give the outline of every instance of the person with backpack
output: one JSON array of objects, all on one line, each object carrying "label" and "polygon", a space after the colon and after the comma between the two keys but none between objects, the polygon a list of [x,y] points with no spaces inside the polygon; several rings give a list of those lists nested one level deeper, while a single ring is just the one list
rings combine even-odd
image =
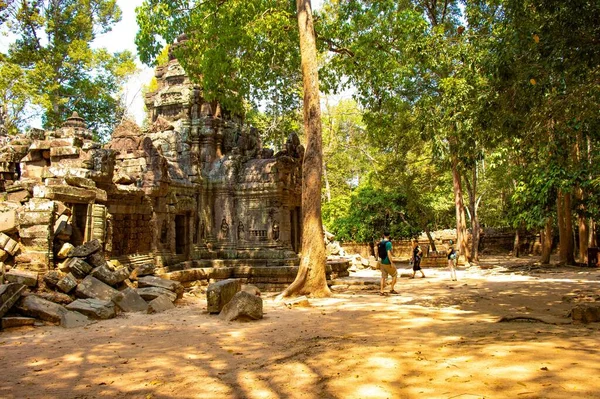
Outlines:
[{"label": "person with backpack", "polygon": [[414,279],[417,271],[421,272],[421,278],[425,278],[424,272],[422,270],[420,264],[422,258],[423,252],[418,244],[418,240],[414,239],[412,241],[412,263],[413,275],[409,278]]},{"label": "person with backpack", "polygon": [[390,294],[399,294],[394,289],[397,279],[397,270],[392,260],[393,255],[392,248],[392,244],[390,240],[390,233],[386,231],[384,234],[384,238],[378,243],[378,254],[379,260],[378,264],[381,271],[381,276],[380,295],[383,296],[387,295],[384,291],[388,275],[392,277]]}]

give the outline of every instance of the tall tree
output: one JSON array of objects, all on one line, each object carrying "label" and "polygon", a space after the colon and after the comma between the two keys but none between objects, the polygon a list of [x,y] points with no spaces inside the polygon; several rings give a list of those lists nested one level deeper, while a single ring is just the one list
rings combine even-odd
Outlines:
[{"label": "tall tree", "polygon": [[20,68],[26,79],[35,84],[34,104],[42,107],[44,127],[56,128],[75,110],[88,120],[91,128],[104,137],[123,116],[123,109],[118,94],[127,77],[135,71],[134,56],[128,51],[112,54],[103,49],[92,49],[91,44],[98,34],[107,32],[122,16],[115,0],[41,0],[37,1],[11,1],[2,11],[2,19],[17,39],[10,46],[5,61]]},{"label": "tall tree", "polygon": [[302,217],[303,221],[301,265],[296,280],[281,294],[286,295],[305,293],[314,296],[325,296],[330,294],[325,278],[325,252],[321,216],[321,195],[322,147],[318,75],[315,40],[310,0],[297,0],[295,7],[287,0],[235,0],[224,2],[220,0],[207,0],[200,2],[182,0],[170,1],[146,0],[136,11],[140,28],[136,40],[143,62],[151,62],[163,46],[162,41],[171,42],[184,32],[189,40],[174,53],[192,78],[197,79],[203,88],[203,96],[208,99],[217,99],[230,111],[243,113],[245,100],[257,103],[262,100],[275,104],[293,107],[299,102],[298,91],[289,89],[297,87],[301,73],[303,85],[304,133],[307,140],[303,169]]}]

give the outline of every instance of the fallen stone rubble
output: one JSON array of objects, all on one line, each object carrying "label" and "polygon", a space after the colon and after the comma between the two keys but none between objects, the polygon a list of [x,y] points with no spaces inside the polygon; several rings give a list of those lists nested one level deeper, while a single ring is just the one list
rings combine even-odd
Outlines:
[{"label": "fallen stone rubble", "polygon": [[94,320],[115,318],[120,312],[139,312],[156,313],[172,309],[176,300],[182,298],[184,290],[182,283],[154,276],[154,265],[137,266],[132,270],[116,261],[107,261],[98,240],[93,240],[77,247],[66,247],[63,252],[66,258],[57,268],[40,275],[36,272],[14,269],[10,270],[4,274],[5,284],[0,285],[0,315],[2,328],[23,326],[43,322],[55,324],[68,328],[86,325]]}]

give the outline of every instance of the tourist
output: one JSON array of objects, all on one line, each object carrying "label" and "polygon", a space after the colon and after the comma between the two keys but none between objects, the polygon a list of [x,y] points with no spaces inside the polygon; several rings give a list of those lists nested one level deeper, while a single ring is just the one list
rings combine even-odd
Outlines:
[{"label": "tourist", "polygon": [[412,255],[411,259],[412,261],[413,275],[409,278],[414,279],[417,271],[421,272],[421,278],[425,278],[424,272],[422,270],[420,264],[422,257],[423,253],[416,239],[412,239]]},{"label": "tourist", "polygon": [[458,257],[458,253],[457,252],[454,248],[454,244],[452,240],[450,240],[448,250],[447,249],[448,266],[450,270],[451,280],[453,281],[457,281],[456,270],[455,272],[456,262]]},{"label": "tourist", "polygon": [[390,240],[390,232],[384,232],[384,237],[378,245],[378,252],[379,260],[378,265],[381,272],[381,276],[380,295],[387,295],[384,290],[386,283],[387,277],[389,274],[392,278],[390,294],[399,294],[394,289],[397,278],[397,270],[392,261],[393,254],[392,249],[392,244]]}]

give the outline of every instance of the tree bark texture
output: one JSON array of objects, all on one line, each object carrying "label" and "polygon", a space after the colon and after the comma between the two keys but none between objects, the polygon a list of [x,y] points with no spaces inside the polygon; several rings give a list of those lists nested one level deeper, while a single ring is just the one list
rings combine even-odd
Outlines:
[{"label": "tree bark texture", "polygon": [[460,256],[464,256],[467,261],[471,258],[470,257],[467,240],[466,218],[464,206],[461,180],[461,176],[458,167],[458,160],[453,156],[452,163],[453,189],[454,193],[456,216],[457,243],[460,251]]},{"label": "tree bark texture", "polygon": [[541,241],[542,246],[542,250],[541,263],[544,264],[550,264],[550,258],[552,250],[553,236],[553,222],[552,217],[547,217],[545,227],[542,232]]},{"label": "tree bark texture", "polygon": [[513,246],[513,256],[517,258],[519,257],[520,240],[519,229],[517,228],[515,232],[515,236]]},{"label": "tree bark texture", "polygon": [[302,199],[302,219],[303,223],[302,242],[302,252],[300,266],[296,279],[279,297],[284,297],[294,295],[309,295],[313,297],[322,297],[331,295],[326,280],[326,255],[321,214],[322,145],[322,135],[316,43],[313,22],[311,0],[296,0],[299,31],[304,96],[303,101],[304,127],[307,143],[303,164]]},{"label": "tree bark texture", "polygon": [[478,208],[479,202],[477,196],[477,166],[475,165],[472,171],[472,180],[465,178],[466,185],[469,195],[469,207],[471,227],[471,252],[469,260],[471,262],[475,262],[479,261],[478,254],[480,235],[480,224],[478,218]]},{"label": "tree bark texture", "polygon": [[557,221],[559,232],[559,259],[561,263],[568,264],[574,264],[574,252],[572,223],[570,193],[566,193],[561,190],[559,190],[557,197]]}]

